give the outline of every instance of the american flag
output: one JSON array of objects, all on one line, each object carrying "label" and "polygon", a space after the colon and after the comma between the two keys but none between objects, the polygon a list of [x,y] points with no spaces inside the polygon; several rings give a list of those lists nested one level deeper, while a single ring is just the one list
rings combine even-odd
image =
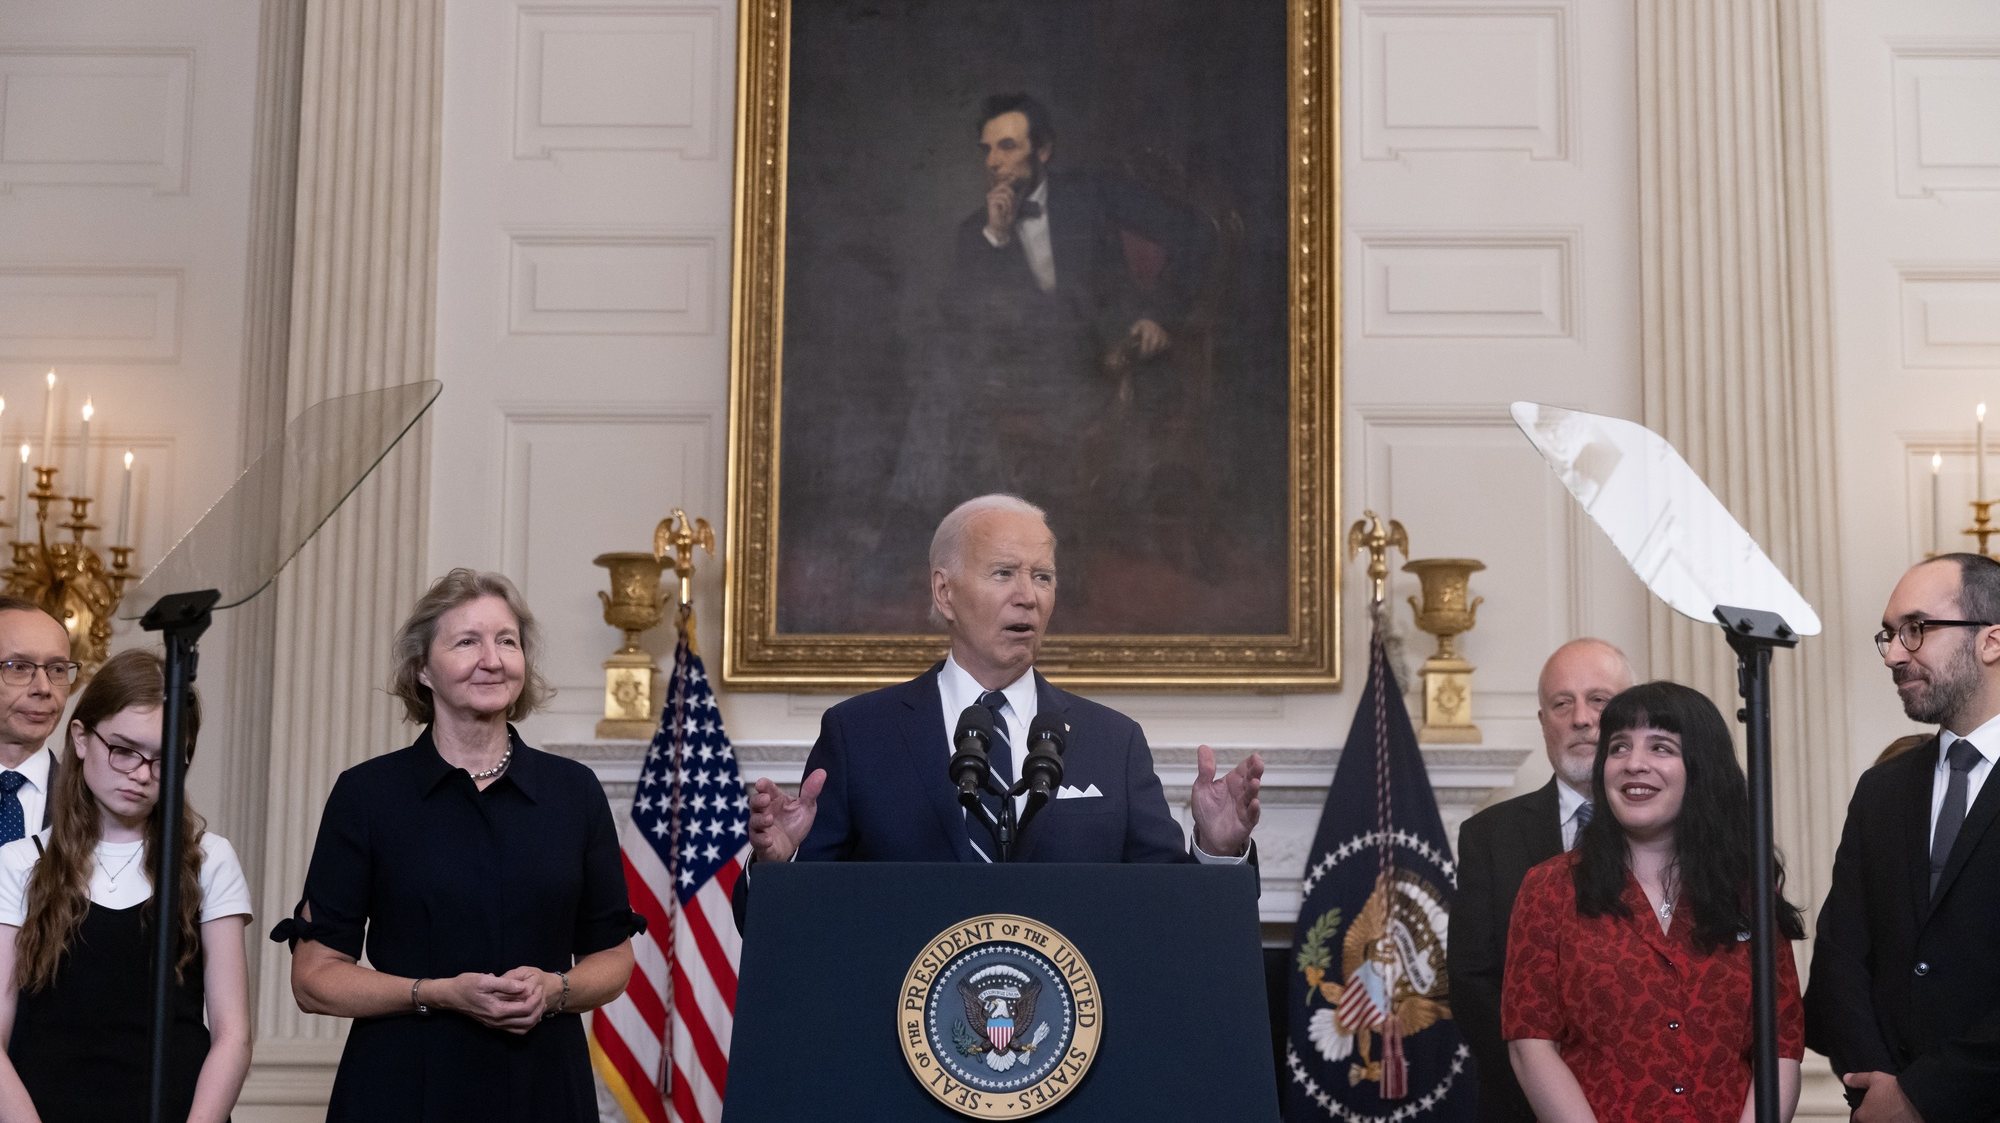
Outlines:
[{"label": "american flag", "polygon": [[629,818],[621,824],[623,867],[632,907],[646,917],[649,930],[635,940],[636,966],[626,993],[593,1014],[590,1053],[597,1071],[631,1123],[717,1123],[721,1115],[741,949],[729,897],[748,860],[748,797],[701,659],[691,649],[685,628],[676,649],[663,716],[643,766]]}]

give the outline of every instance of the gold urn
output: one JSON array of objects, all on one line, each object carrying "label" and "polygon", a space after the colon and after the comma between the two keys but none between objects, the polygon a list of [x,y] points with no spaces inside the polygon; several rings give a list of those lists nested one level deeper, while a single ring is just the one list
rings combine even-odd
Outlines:
[{"label": "gold urn", "polygon": [[1477,609],[1484,598],[1470,596],[1469,576],[1486,568],[1481,561],[1463,558],[1412,559],[1402,568],[1417,575],[1421,583],[1422,599],[1408,598],[1420,630],[1438,637],[1437,651],[1423,663],[1420,673],[1424,682],[1424,721],[1417,734],[1422,742],[1475,743],[1481,740],[1480,730],[1470,721],[1472,665],[1458,656],[1455,637],[1475,627]]},{"label": "gold urn", "polygon": [[665,681],[651,653],[639,644],[640,635],[663,621],[664,598],[659,588],[664,564],[649,552],[611,552],[598,555],[592,562],[610,570],[610,593],[598,592],[606,624],[623,631],[624,644],[604,662],[606,676],[604,716],[597,724],[596,735],[606,739],[650,739],[664,701]]}]

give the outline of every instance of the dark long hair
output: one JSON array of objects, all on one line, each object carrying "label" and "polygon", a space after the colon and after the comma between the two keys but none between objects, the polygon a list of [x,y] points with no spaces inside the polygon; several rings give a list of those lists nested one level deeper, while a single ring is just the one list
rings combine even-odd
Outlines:
[{"label": "dark long hair", "polygon": [[[1700,692],[1677,683],[1658,681],[1634,686],[1615,696],[1603,709],[1592,779],[1592,798],[1599,811],[1580,833],[1573,875],[1579,913],[1586,916],[1630,916],[1622,898],[1629,858],[1626,835],[1608,805],[1603,773],[1613,735],[1638,728],[1657,729],[1680,737],[1686,789],[1674,829],[1674,860],[1680,880],[1679,903],[1691,911],[1696,948],[1707,953],[1737,943],[1738,933],[1749,930],[1752,854],[1749,800],[1745,775],[1736,758],[1728,727],[1714,704]],[[1774,855],[1773,879],[1778,929],[1789,940],[1804,938],[1803,914],[1783,895],[1784,863]]]},{"label": "dark long hair", "polygon": [[[75,733],[77,723],[90,730],[123,710],[160,708],[165,696],[163,660],[147,650],[128,650],[110,658],[96,673],[78,701],[65,742],[65,754],[50,795],[51,838],[30,879],[26,895],[26,919],[17,936],[16,982],[23,992],[34,992],[52,983],[89,910],[89,881],[102,831],[97,801],[86,784]],[[199,948],[201,837],[206,824],[190,805],[184,803],[178,833],[177,915],[173,921],[179,946],[175,977],[182,978]],[[163,841],[164,807],[156,802],[147,823],[139,866],[151,880],[154,855]],[[191,693],[182,714],[183,760],[190,760],[200,723],[199,700]],[[158,897],[157,893],[141,907],[150,925]]]}]

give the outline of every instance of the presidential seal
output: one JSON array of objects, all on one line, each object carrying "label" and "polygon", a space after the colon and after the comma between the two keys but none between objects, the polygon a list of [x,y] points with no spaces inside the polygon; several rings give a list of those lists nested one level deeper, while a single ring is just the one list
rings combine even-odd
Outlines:
[{"label": "presidential seal", "polygon": [[1094,1058],[1102,1026],[1102,1003],[1093,972],[1076,946],[1046,924],[1015,914],[990,914],[966,920],[939,933],[920,952],[905,977],[898,1006],[898,1036],[907,1061],[917,1080],[939,1101],[958,1114],[975,1119],[1023,1119],[1059,1103],[1082,1080]]}]

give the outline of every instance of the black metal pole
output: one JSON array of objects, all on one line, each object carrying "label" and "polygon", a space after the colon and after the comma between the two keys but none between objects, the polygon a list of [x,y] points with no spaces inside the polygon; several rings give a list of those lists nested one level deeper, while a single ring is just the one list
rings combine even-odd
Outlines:
[{"label": "black metal pole", "polygon": [[185,801],[183,786],[186,762],[182,742],[185,707],[196,675],[198,639],[211,622],[210,610],[221,595],[213,589],[161,598],[140,622],[143,629],[162,632],[165,647],[159,808],[163,825],[153,873],[155,935],[151,976],[153,986],[150,1048],[149,1123],[164,1123],[164,1086],[177,930],[179,842],[178,827]]},{"label": "black metal pole", "polygon": [[1777,940],[1775,904],[1774,818],[1772,808],[1771,724],[1769,681],[1772,648],[1796,646],[1798,636],[1774,613],[1720,606],[1714,610],[1738,659],[1738,688],[1746,704],[1737,714],[1746,727],[1746,752],[1753,849],[1750,878],[1754,1053],[1753,1098],[1757,1123],[1775,1123],[1780,1120],[1776,1012],[1776,955],[1792,953]]}]

